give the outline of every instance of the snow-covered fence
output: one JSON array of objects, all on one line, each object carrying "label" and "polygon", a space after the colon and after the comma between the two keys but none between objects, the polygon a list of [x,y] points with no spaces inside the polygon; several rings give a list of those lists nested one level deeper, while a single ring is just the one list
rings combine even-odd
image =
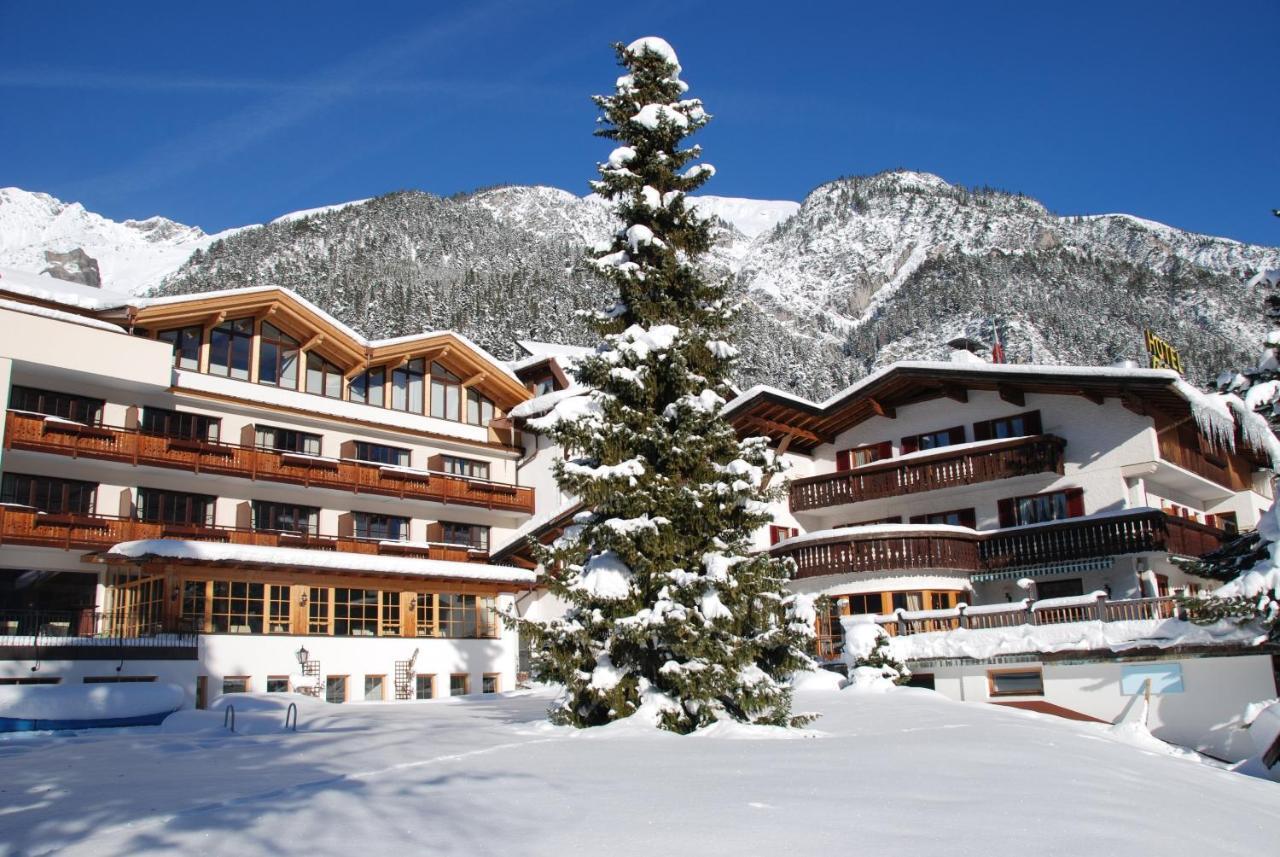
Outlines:
[{"label": "snow-covered fence", "polygon": [[1095,621],[1108,622],[1162,619],[1178,617],[1177,598],[1170,596],[1112,601],[1107,599],[1105,593],[1097,592],[1081,596],[972,607],[962,604],[952,609],[921,611],[900,611],[875,616],[874,620],[893,636],[943,632],[959,629],[988,629],[1032,625],[1041,626]]}]

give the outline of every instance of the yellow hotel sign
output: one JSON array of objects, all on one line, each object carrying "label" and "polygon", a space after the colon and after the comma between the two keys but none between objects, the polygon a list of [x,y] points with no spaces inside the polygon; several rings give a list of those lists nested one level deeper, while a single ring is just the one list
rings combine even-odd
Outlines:
[{"label": "yellow hotel sign", "polygon": [[1185,375],[1183,364],[1179,352],[1163,339],[1157,336],[1151,330],[1145,330],[1145,342],[1149,357],[1149,366],[1153,369],[1171,369]]}]

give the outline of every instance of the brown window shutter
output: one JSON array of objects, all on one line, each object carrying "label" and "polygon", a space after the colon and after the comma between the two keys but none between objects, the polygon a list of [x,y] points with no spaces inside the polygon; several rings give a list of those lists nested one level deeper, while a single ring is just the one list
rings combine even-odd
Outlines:
[{"label": "brown window shutter", "polygon": [[1035,410],[1024,415],[1024,422],[1027,434],[1032,435],[1038,435],[1043,433],[1041,411]]},{"label": "brown window shutter", "polygon": [[979,421],[973,425],[973,433],[975,441],[983,441],[991,439],[993,435],[993,420]]},{"label": "brown window shutter", "polygon": [[341,443],[339,449],[339,454],[340,458],[349,459],[354,459],[356,455],[356,442],[353,440],[348,440]]},{"label": "brown window shutter", "polygon": [[890,458],[892,455],[892,445],[890,441],[884,441],[876,444],[876,456],[877,460],[882,460]]},{"label": "brown window shutter", "polygon": [[1083,489],[1078,487],[1070,489],[1066,492],[1066,504],[1068,517],[1079,517],[1084,515]]},{"label": "brown window shutter", "polygon": [[976,530],[976,511],[972,508],[960,510],[958,517],[962,525]]},{"label": "brown window shutter", "polygon": [[340,538],[350,538],[354,536],[354,517],[353,513],[348,512],[339,514],[337,524],[337,533]]},{"label": "brown window shutter", "polygon": [[958,426],[948,429],[950,444],[960,444],[965,442],[965,435],[964,426]]},{"label": "brown window shutter", "polygon": [[252,526],[252,506],[250,501],[242,501],[236,505],[236,528],[249,530]]},{"label": "brown window shutter", "polygon": [[852,450],[839,450],[836,455],[836,468],[837,472],[845,471],[849,470],[851,466]]},{"label": "brown window shutter", "polygon": [[240,445],[247,447],[253,447],[256,443],[256,428],[254,424],[250,423],[243,426],[240,433]]},{"label": "brown window shutter", "polygon": [[1015,526],[1017,523],[1015,509],[1015,503],[1013,498],[1006,498],[998,500],[998,516],[999,526],[1002,528]]},{"label": "brown window shutter", "polygon": [[918,436],[912,436],[910,437],[906,437],[901,440],[901,452],[904,454],[915,453],[919,448]]},{"label": "brown window shutter", "polygon": [[430,522],[427,528],[427,541],[437,543],[443,542],[443,527],[441,523],[437,522]]},{"label": "brown window shutter", "polygon": [[428,457],[427,462],[427,469],[431,471],[439,471],[443,470],[443,460],[444,456],[438,453]]}]

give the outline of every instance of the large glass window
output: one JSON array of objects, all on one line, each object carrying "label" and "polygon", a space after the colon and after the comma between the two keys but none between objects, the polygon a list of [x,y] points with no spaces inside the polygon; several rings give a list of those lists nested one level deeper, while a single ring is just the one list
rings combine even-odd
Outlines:
[{"label": "large glass window", "polygon": [[0,502],[33,507],[47,513],[91,514],[94,507],[95,492],[97,487],[95,483],[16,473],[5,473],[0,479]]},{"label": "large glass window", "polygon": [[308,597],[308,634],[331,634],[330,589],[321,587],[310,587]]},{"label": "large glass window", "polygon": [[259,342],[259,382],[265,384],[293,390],[298,388],[299,342],[268,322],[262,322]]},{"label": "large glass window", "polygon": [[436,621],[437,615],[435,593],[419,593],[415,595],[416,607],[416,637],[434,637],[439,636],[439,629]]},{"label": "large glass window", "polygon": [[433,362],[431,366],[431,403],[430,416],[456,421],[462,421],[460,409],[462,389],[460,384],[462,379],[450,372],[440,364]]},{"label": "large glass window", "polygon": [[151,522],[208,526],[213,526],[216,499],[211,496],[180,492],[164,491],[147,488],[138,488],[137,512],[140,520]]},{"label": "large glass window", "polygon": [[362,512],[354,512],[353,516],[354,532],[356,537],[361,539],[394,540],[399,541],[408,540],[410,518],[404,517]]},{"label": "large glass window", "polygon": [[988,671],[989,695],[994,696],[1017,695],[1033,695],[1042,696],[1044,692],[1042,673],[1040,669]]},{"label": "large glass window", "polygon": [[326,676],[325,695],[326,702],[337,704],[345,703],[347,700],[347,676],[334,676]]},{"label": "large glass window", "polygon": [[487,551],[489,546],[489,527],[480,525],[446,522],[440,522],[442,542],[453,545],[465,546],[473,549]]},{"label": "large glass window", "polygon": [[335,588],[333,592],[333,604],[334,634],[338,636],[376,636],[379,617],[378,590]]},{"label": "large glass window", "polygon": [[475,390],[467,390],[467,405],[466,422],[477,425],[488,425],[493,418],[494,412],[494,407],[492,402]]},{"label": "large glass window", "polygon": [[206,415],[181,412],[147,406],[142,409],[141,428],[143,432],[167,437],[218,442],[220,434],[220,418]]},{"label": "large glass window", "polygon": [[200,360],[200,350],[202,343],[202,329],[199,325],[184,328],[162,331],[158,334],[157,339],[172,344],[175,366],[182,369],[198,371]]},{"label": "large glass window", "polygon": [[904,454],[913,452],[929,450],[959,444],[965,442],[965,435],[963,426],[949,428],[907,437],[902,439],[902,450]]},{"label": "large glass window", "polygon": [[315,507],[308,507],[290,504],[253,501],[253,526],[254,530],[292,532],[318,535],[319,510]]},{"label": "large glass window", "polygon": [[213,633],[262,633],[264,625],[264,584],[239,581],[212,581],[211,618]]},{"label": "large glass window", "polygon": [[237,379],[248,380],[250,376],[250,360],[254,323],[252,317],[225,321],[211,330],[208,373]]},{"label": "large glass window", "polygon": [[406,449],[361,441],[355,441],[355,456],[357,460],[368,462],[406,467],[410,465],[410,451]]},{"label": "large glass window", "polygon": [[440,463],[441,471],[447,474],[487,480],[489,476],[489,463],[453,456],[446,455],[441,457]]},{"label": "large glass window", "polygon": [[342,386],[343,376],[341,370],[334,364],[313,352],[307,354],[307,369],[306,392],[333,398],[342,398]]},{"label": "large glass window", "polygon": [[392,408],[415,413],[423,413],[425,373],[425,361],[420,358],[408,361],[392,370]]},{"label": "large glass window", "polygon": [[399,636],[401,632],[401,604],[402,594],[398,592],[381,592],[381,621],[379,634],[383,636]]},{"label": "large glass window", "polygon": [[455,638],[494,638],[498,636],[498,620],[495,600],[491,597],[445,593],[437,595],[440,636]]},{"label": "large glass window", "polygon": [[290,587],[285,585],[269,585],[268,590],[268,627],[270,633],[289,633],[291,612]]},{"label": "large glass window", "polygon": [[104,405],[104,400],[72,394],[14,385],[10,391],[9,408],[13,410],[32,412],[88,424],[101,424]]},{"label": "large glass window", "polygon": [[321,436],[294,430],[265,426],[255,426],[255,443],[258,448],[278,451],[298,453],[317,456],[321,454]]},{"label": "large glass window", "polygon": [[372,405],[380,407],[384,406],[384,391],[386,372],[384,368],[378,368],[370,369],[354,377],[350,382],[348,396],[351,401]]},{"label": "large glass window", "polygon": [[415,683],[416,699],[422,700],[434,698],[434,676],[430,675],[419,675],[415,675]]}]

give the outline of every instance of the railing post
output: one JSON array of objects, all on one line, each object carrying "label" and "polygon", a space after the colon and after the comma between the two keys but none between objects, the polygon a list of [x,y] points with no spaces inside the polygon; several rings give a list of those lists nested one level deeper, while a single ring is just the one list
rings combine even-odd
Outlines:
[{"label": "railing post", "polygon": [[1095,617],[1097,621],[1103,622],[1107,622],[1107,596],[1103,593],[1097,596],[1095,607]]},{"label": "railing post", "polygon": [[958,617],[958,627],[967,629],[969,625],[967,614],[967,605],[962,603],[957,605]]}]

